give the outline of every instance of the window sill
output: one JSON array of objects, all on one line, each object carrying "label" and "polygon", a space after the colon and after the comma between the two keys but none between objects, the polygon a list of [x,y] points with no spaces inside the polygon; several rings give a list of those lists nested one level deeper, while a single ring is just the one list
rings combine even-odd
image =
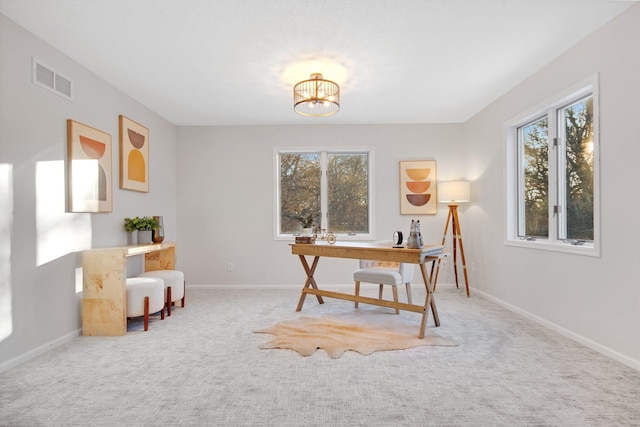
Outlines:
[{"label": "window sill", "polygon": [[550,242],[542,240],[532,241],[508,239],[504,241],[506,246],[511,246],[531,249],[548,251],[579,255],[596,257],[600,257],[599,248],[592,243],[586,243],[582,245],[572,245],[568,243],[560,243]]}]

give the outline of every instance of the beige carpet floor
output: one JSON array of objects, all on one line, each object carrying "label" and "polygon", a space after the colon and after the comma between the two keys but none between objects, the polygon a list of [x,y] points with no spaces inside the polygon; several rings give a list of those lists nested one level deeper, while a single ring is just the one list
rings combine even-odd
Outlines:
[{"label": "beige carpet floor", "polygon": [[[313,298],[308,298],[301,313],[295,313],[299,289],[216,290],[187,289],[187,308],[178,308],[165,320],[153,319],[148,332],[143,332],[141,322],[132,322],[130,330],[124,337],[80,337],[20,366],[0,374],[0,426],[292,426],[640,426],[640,373],[510,312],[476,294],[467,299],[463,290],[439,284],[436,296],[442,326],[436,329],[430,316],[428,330],[457,341],[459,346],[422,346],[400,351],[375,352],[367,357],[351,351],[334,360],[319,350],[307,358],[292,351],[258,349],[269,337],[253,332],[284,320],[340,313],[354,309],[349,302],[329,299],[322,306]],[[402,312],[399,318],[418,325],[419,314]],[[423,298],[419,287],[414,289],[414,299]]]}]

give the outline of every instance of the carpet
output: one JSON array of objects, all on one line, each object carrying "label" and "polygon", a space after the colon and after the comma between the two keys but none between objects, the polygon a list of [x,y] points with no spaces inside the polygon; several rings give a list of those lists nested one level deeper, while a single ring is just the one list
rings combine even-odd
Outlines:
[{"label": "carpet", "polygon": [[341,357],[345,351],[354,351],[366,356],[377,351],[401,350],[421,346],[457,346],[458,342],[436,335],[427,333],[422,340],[417,337],[419,330],[419,322],[412,324],[407,323],[388,310],[382,309],[375,310],[355,310],[351,312],[333,315],[326,315],[319,318],[303,316],[297,319],[280,322],[271,327],[254,332],[275,335],[274,339],[260,346],[260,349],[288,349],[293,350],[304,356],[310,356],[318,349],[324,349],[330,357],[335,359]]}]

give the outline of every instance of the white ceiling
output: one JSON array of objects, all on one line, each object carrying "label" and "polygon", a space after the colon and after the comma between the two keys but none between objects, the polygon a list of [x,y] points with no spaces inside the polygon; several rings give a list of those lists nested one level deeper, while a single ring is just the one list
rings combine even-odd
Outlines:
[{"label": "white ceiling", "polygon": [[[176,125],[331,124],[408,123],[461,123],[633,4],[634,1],[582,0],[125,0],[0,0],[0,11],[47,42]],[[292,109],[292,84],[318,71],[341,85],[341,111],[328,118],[310,118],[297,115]],[[48,64],[62,74],[73,75]]]}]

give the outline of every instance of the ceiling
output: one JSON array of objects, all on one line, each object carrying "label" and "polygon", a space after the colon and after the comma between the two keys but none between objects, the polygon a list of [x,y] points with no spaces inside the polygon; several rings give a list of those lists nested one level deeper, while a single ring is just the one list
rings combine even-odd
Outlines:
[{"label": "ceiling", "polygon": [[[434,123],[456,123],[463,122],[636,2],[630,1],[586,0],[128,0],[0,0],[1,12],[175,125],[206,125]],[[298,115],[292,109],[292,85],[318,71],[341,85],[341,110],[332,117],[311,118]],[[60,73],[73,79],[73,75],[38,57]]]}]

